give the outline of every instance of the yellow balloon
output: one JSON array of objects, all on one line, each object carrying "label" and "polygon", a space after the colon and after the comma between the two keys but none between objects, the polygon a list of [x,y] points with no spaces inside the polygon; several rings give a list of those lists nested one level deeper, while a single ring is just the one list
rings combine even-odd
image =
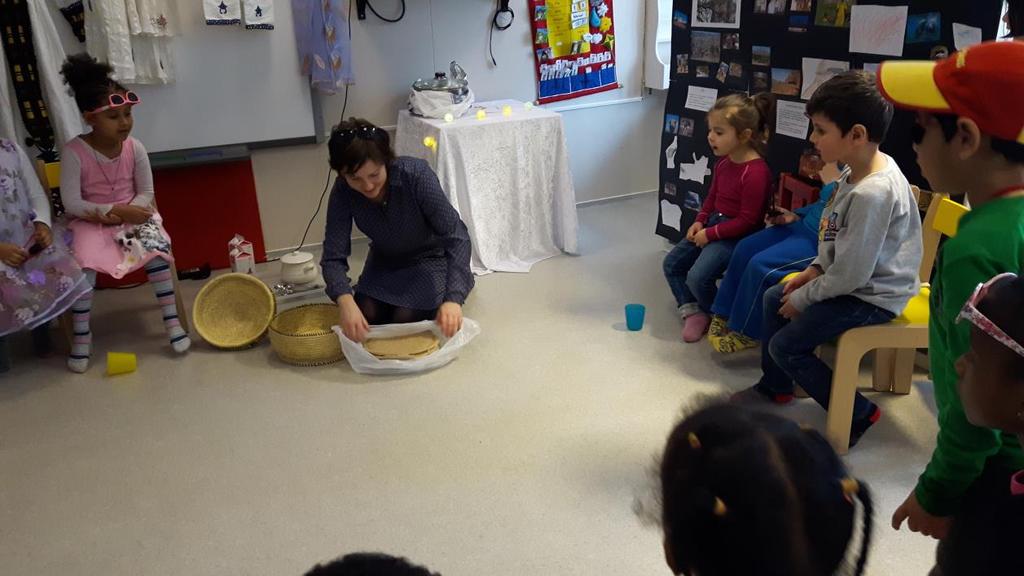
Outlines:
[{"label": "yellow balloon", "polygon": [[512,107],[509,105],[505,105],[502,110],[502,114],[506,117],[510,117],[512,114]]},{"label": "yellow balloon", "polygon": [[476,118],[479,120],[483,120],[487,117],[486,112],[484,109],[479,109],[476,114]]}]

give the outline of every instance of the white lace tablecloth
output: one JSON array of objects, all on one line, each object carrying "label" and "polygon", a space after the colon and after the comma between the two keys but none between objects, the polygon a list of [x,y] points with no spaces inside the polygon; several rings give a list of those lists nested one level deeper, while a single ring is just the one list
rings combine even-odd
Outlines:
[{"label": "white lace tablecloth", "polygon": [[[395,148],[397,154],[426,159],[438,175],[441,185],[466,224],[473,244],[472,271],[478,275],[493,272],[528,272],[533,264],[564,252],[575,254],[578,249],[578,225],[574,191],[567,155],[562,119],[559,114],[536,108],[527,111],[522,103],[511,101],[479,103],[463,117],[450,122],[413,116],[406,110],[399,113]],[[437,153],[423,144],[427,136],[437,139]],[[487,118],[479,121],[475,113],[480,106],[486,108]],[[502,105],[512,106],[513,112],[509,117],[502,116]]]}]

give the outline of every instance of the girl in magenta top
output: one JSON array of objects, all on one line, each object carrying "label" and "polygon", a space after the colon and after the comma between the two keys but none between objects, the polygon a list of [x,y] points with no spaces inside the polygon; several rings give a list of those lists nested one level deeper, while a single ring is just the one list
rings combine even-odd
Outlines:
[{"label": "girl in magenta top", "polygon": [[768,139],[773,131],[775,96],[768,94],[759,94],[753,97],[742,95],[730,95],[720,98],[708,114],[708,140],[714,154],[720,158],[714,169],[711,185],[701,210],[682,241],[665,258],[662,268],[677,303],[679,312],[684,321],[683,340],[696,343],[709,329],[724,332],[725,327],[712,325],[710,313],[717,290],[716,282],[723,274],[738,241],[761,228],[770,199],[774,178],[763,157]]}]

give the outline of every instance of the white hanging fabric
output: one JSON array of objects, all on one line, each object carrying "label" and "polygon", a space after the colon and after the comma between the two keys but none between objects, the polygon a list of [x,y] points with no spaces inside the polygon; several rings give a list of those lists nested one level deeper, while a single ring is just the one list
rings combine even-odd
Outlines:
[{"label": "white hanging fabric", "polygon": [[[39,79],[54,135],[54,140],[58,151],[68,141],[82,133],[83,129],[80,111],[64,85],[60,69],[66,57],[57,29],[43,0],[28,0],[27,4],[33,30],[33,46],[39,71]],[[0,72],[3,76],[0,86],[0,136],[23,144],[28,134],[18,112],[18,104],[8,69],[6,54],[0,42]]]},{"label": "white hanging fabric", "polygon": [[98,60],[109,63],[114,69],[115,79],[127,84],[164,84],[174,82],[176,75],[171,42],[177,28],[178,13],[170,0],[88,0],[85,4],[85,22],[87,51]]},{"label": "white hanging fabric", "polygon": [[274,30],[274,4],[273,0],[243,0],[243,11],[245,27],[248,30]]},{"label": "white hanging fabric", "polygon": [[85,27],[87,52],[98,60],[109,64],[114,70],[114,77],[121,82],[129,83],[134,81],[136,75],[134,59],[132,54],[131,37],[125,0],[86,0],[85,5]]},{"label": "white hanging fabric", "polygon": [[125,0],[128,7],[127,11],[136,71],[135,84],[163,84],[172,83],[176,78],[173,54],[171,43],[178,26],[178,15],[174,4],[168,0]]},{"label": "white hanging fabric", "polygon": [[241,21],[241,11],[240,0],[203,0],[204,14],[207,25],[238,25]]}]

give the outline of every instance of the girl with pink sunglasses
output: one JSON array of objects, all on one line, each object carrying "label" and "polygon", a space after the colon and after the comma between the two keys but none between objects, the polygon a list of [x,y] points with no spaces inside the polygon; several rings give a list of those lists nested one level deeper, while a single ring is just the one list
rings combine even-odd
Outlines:
[{"label": "girl with pink sunglasses", "polygon": [[[157,296],[170,344],[176,353],[183,354],[190,348],[191,340],[180,323],[171,273],[171,240],[155,207],[153,177],[147,153],[141,142],[131,137],[134,107],[140,104],[139,97],[112,78],[112,67],[86,54],[72,55],[62,67],[62,73],[90,130],[66,143],[62,152],[60,190],[73,236],[72,245],[75,257],[94,285],[97,272],[119,278],[143,268]],[[84,295],[72,306],[74,339],[67,363],[71,371],[81,373],[87,370],[92,350],[90,323],[92,292]]]}]

